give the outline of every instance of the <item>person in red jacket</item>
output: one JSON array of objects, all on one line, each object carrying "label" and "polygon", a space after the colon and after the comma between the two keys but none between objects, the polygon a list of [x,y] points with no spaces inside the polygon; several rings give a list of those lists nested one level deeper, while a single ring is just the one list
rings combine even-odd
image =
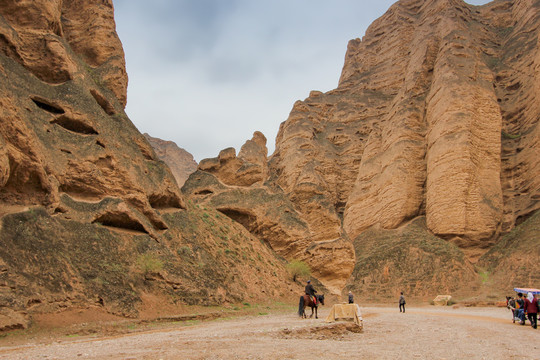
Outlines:
[{"label": "person in red jacket", "polygon": [[529,292],[527,297],[524,301],[524,309],[530,322],[532,327],[537,330],[537,322],[538,306],[538,302],[535,296],[530,292]]}]

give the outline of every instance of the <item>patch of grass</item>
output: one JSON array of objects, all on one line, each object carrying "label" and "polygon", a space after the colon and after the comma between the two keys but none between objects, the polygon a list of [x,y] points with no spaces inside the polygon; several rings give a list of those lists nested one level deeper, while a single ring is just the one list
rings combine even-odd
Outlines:
[{"label": "patch of grass", "polygon": [[511,134],[504,131],[501,131],[501,134],[504,139],[517,139],[521,137],[521,134]]},{"label": "patch of grass", "polygon": [[489,280],[489,272],[487,271],[482,271],[478,273],[481,278],[482,284],[484,284],[488,282]]},{"label": "patch of grass", "polygon": [[292,260],[286,267],[294,282],[296,281],[298,277],[309,277],[311,274],[311,270],[308,265],[304,262],[299,260]]},{"label": "patch of grass", "polygon": [[153,273],[157,273],[163,269],[163,262],[158,259],[156,255],[150,253],[140,254],[137,260],[137,265],[140,271],[145,275]]}]

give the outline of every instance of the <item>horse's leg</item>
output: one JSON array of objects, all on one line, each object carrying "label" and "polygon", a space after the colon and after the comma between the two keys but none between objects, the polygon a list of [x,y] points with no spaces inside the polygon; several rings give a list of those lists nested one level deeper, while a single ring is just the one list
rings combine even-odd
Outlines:
[{"label": "horse's leg", "polygon": [[315,306],[315,315],[316,319],[318,319],[318,315],[317,312],[318,306]]},{"label": "horse's leg", "polygon": [[312,306],[311,308],[312,312],[310,316],[310,318],[312,318],[314,313],[314,307]]}]

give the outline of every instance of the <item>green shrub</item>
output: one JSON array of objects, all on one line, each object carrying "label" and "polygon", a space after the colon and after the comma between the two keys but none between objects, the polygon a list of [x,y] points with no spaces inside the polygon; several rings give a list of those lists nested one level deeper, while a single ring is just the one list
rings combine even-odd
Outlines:
[{"label": "green shrub", "polygon": [[157,258],[154,254],[149,253],[145,253],[138,256],[137,261],[137,265],[141,272],[145,275],[155,273],[157,273],[163,269],[163,262]]},{"label": "green shrub", "polygon": [[298,277],[308,277],[311,275],[311,271],[309,267],[305,262],[298,260],[293,260],[286,266],[288,273],[292,276],[293,282],[294,280],[295,282]]}]

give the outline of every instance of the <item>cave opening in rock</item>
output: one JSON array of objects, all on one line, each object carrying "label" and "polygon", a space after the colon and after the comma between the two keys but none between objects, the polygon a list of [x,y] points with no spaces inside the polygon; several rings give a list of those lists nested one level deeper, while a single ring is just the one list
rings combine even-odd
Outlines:
[{"label": "cave opening in rock", "polygon": [[105,226],[122,229],[140,232],[148,234],[148,232],[141,223],[134,219],[130,218],[128,214],[115,212],[115,213],[110,212],[99,216],[91,223],[99,223]]},{"label": "cave opening in rock", "polygon": [[86,135],[97,135],[98,133],[94,128],[87,124],[79,120],[73,119],[63,115],[50,122],[56,124],[70,131]]},{"label": "cave opening in rock", "polygon": [[48,112],[55,114],[64,114],[65,112],[62,108],[56,105],[55,105],[48,101],[44,99],[36,97],[32,97],[31,100],[40,108]]},{"label": "cave opening in rock", "polygon": [[224,208],[218,208],[217,210],[224,214],[226,216],[239,223],[246,228],[249,232],[254,233],[256,228],[256,220],[257,220],[256,216],[246,211],[236,209]]},{"label": "cave opening in rock", "polygon": [[148,200],[152,208],[157,209],[165,209],[169,208],[182,209],[182,205],[181,200],[176,194],[153,194],[148,197]]}]

